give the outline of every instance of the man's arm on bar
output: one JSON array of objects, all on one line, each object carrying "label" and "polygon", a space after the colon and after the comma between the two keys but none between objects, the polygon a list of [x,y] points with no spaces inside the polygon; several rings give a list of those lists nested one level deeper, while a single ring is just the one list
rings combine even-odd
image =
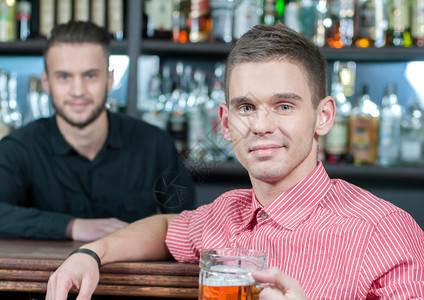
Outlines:
[{"label": "man's arm on bar", "polygon": [[[136,261],[165,260],[172,257],[165,243],[167,230],[169,223],[178,215],[172,214],[168,215],[157,215],[140,220],[99,240],[84,245],[80,248],[86,248],[95,252],[100,258],[102,265],[113,262],[122,261]],[[72,255],[53,273],[48,282],[46,299],[63,300],[67,299],[68,292],[73,286],[80,291],[77,300],[90,299],[97,285],[99,278],[98,266],[95,259],[84,253],[78,253]]]}]

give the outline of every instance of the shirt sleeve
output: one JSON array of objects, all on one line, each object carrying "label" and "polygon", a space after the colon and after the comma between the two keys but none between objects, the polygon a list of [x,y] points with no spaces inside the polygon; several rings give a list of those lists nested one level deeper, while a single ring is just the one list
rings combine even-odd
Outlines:
[{"label": "shirt sleeve", "polygon": [[387,216],[378,224],[372,237],[366,254],[359,279],[360,283],[359,287],[364,287],[363,292],[368,294],[362,298],[391,299],[424,299],[424,233],[419,226],[407,212],[400,211],[391,214]]},{"label": "shirt sleeve", "polygon": [[184,211],[172,221],[168,228],[166,240],[166,243],[170,252],[177,261],[182,262],[193,263],[198,262],[200,256],[201,244],[201,239],[204,225],[212,205],[211,203],[207,205],[204,205],[193,211]]},{"label": "shirt sleeve", "polygon": [[0,189],[1,193],[0,200],[0,237],[15,238],[63,239],[65,239],[66,227],[73,216],[63,214],[45,211],[30,207],[31,205],[28,199],[28,191],[31,190],[29,176],[31,160],[25,149],[25,147],[16,140],[6,137],[0,143]]}]

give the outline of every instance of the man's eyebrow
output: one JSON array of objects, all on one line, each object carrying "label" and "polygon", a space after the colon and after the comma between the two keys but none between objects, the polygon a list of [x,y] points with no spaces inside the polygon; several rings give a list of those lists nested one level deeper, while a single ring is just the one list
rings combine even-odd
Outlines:
[{"label": "man's eyebrow", "polygon": [[271,98],[272,101],[291,100],[302,100],[302,97],[295,93],[289,92],[287,93],[278,93],[274,94]]},{"label": "man's eyebrow", "polygon": [[230,106],[236,106],[242,103],[252,103],[253,101],[251,97],[247,96],[238,96],[240,97],[235,97],[231,98],[229,102]]},{"label": "man's eyebrow", "polygon": [[[298,100],[298,101],[302,100],[302,97],[296,93],[288,92],[286,93],[276,93],[271,97],[271,101],[273,102],[277,102],[283,100]],[[254,103],[255,99],[250,96],[241,96],[239,97],[235,97],[230,99],[230,102],[229,102],[231,106],[236,106],[242,103]]]}]

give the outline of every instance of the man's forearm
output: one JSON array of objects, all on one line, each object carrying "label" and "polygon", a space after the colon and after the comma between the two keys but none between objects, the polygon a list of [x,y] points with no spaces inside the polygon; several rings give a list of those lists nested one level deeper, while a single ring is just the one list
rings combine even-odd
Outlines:
[{"label": "man's forearm", "polygon": [[140,220],[133,223],[124,228],[113,233],[101,239],[81,247],[90,249],[97,253],[101,260],[102,265],[105,264],[118,261],[138,261],[161,260],[169,259],[171,256],[165,242],[166,235],[169,223],[178,215],[166,214],[168,215],[157,215]]}]

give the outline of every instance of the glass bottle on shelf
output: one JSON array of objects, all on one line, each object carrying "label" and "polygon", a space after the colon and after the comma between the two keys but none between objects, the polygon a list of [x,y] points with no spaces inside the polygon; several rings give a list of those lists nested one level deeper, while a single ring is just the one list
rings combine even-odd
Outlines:
[{"label": "glass bottle on shelf", "polygon": [[412,46],[412,40],[410,32],[410,10],[409,1],[403,0],[390,0],[389,5],[388,14],[389,28],[387,38],[388,45],[395,46],[408,47]]},{"label": "glass bottle on shelf", "polygon": [[188,149],[187,158],[194,161],[202,160],[205,156],[207,150],[205,143],[205,119],[206,115],[205,108],[205,103],[209,100],[208,91],[208,87],[205,80],[205,73],[199,70],[195,70],[193,76],[195,87],[189,92],[187,102],[188,139]]},{"label": "glass bottle on shelf", "polygon": [[411,17],[411,35],[413,40],[413,44],[416,46],[420,47],[424,47],[424,0],[413,0],[413,7]]},{"label": "glass bottle on shelf", "polygon": [[144,121],[161,129],[166,130],[166,115],[162,112],[160,102],[161,89],[162,81],[160,76],[157,71],[150,79],[148,90],[147,98],[142,101],[140,106],[141,112],[141,117]]},{"label": "glass bottle on shelf", "polygon": [[301,31],[308,39],[312,39],[314,34],[315,13],[314,2],[313,0],[300,0],[300,25]]},{"label": "glass bottle on shelf", "polygon": [[16,30],[15,5],[16,5],[15,1],[0,0],[0,42],[7,42],[12,41],[16,39]]},{"label": "glass bottle on shelf", "polygon": [[59,24],[63,24],[69,22],[72,18],[72,0],[58,0],[56,4],[56,23]]},{"label": "glass bottle on shelf", "polygon": [[353,157],[354,165],[371,164],[375,164],[377,160],[378,134],[380,112],[378,107],[371,99],[368,93],[368,88],[366,84],[362,86],[361,94],[356,105],[355,105],[349,118],[349,152]]},{"label": "glass bottle on shelf", "polygon": [[299,0],[287,0],[284,6],[284,19],[283,23],[292,29],[298,32],[302,32],[300,14],[301,5]]},{"label": "glass bottle on shelf", "polygon": [[236,3],[234,0],[210,0],[211,14],[212,23],[211,36],[211,42],[215,42],[218,41],[228,43],[232,42],[233,34],[233,20],[234,10]]},{"label": "glass bottle on shelf", "polygon": [[190,10],[190,0],[173,0],[172,26],[172,38],[173,42],[186,43],[188,40],[189,33],[188,22]]},{"label": "glass bottle on shelf", "polygon": [[107,25],[108,23],[108,30],[113,39],[118,40],[123,40],[124,36],[124,5],[123,0],[108,0],[107,4],[108,4],[107,10],[108,12]]},{"label": "glass bottle on shelf", "polygon": [[252,27],[260,23],[260,19],[263,13],[263,4],[261,0],[240,0],[235,8],[234,15],[234,20],[233,39],[237,40]]},{"label": "glass bottle on shelf", "polygon": [[101,27],[106,27],[106,2],[103,0],[91,0],[90,17],[91,22],[92,22]]},{"label": "glass bottle on shelf", "polygon": [[55,24],[55,1],[53,0],[40,0],[39,3],[39,35],[43,38],[48,38],[50,35],[53,28]]},{"label": "glass bottle on shelf", "polygon": [[35,76],[30,76],[29,81],[29,89],[27,95],[25,110],[25,113],[23,121],[24,124],[28,124],[28,123],[41,117],[40,105],[39,104],[40,100],[40,96],[38,87],[39,83],[39,79]]},{"label": "glass bottle on shelf", "polygon": [[90,5],[89,0],[74,0],[74,20],[79,21],[83,21],[85,22],[90,20]]},{"label": "glass bottle on shelf", "polygon": [[209,4],[209,0],[191,0],[191,10],[189,16],[189,22],[190,26],[189,31],[189,41],[193,43],[203,42],[207,42],[210,37],[211,29],[212,25],[210,13],[211,13]]},{"label": "glass bottle on shelf", "polygon": [[330,163],[337,163],[343,161],[348,153],[349,121],[349,115],[350,117],[352,107],[348,97],[352,96],[352,86],[354,86],[356,69],[356,63],[352,61],[345,62],[335,61],[333,68],[333,79],[331,87],[331,96],[335,99],[336,105],[336,114],[333,126],[329,132],[325,137],[325,146],[324,146],[326,161]]},{"label": "glass bottle on shelf", "polygon": [[355,42],[355,46],[363,48],[370,47],[376,47],[378,48],[386,46],[386,38],[388,27],[387,4],[387,0],[360,0],[358,7],[358,37]]},{"label": "glass bottle on shelf", "polygon": [[392,82],[387,85],[386,95],[382,98],[381,109],[380,108],[381,113],[379,131],[378,160],[378,165],[385,166],[395,165],[398,163],[400,150],[400,135],[402,115],[402,108],[398,103],[398,98],[396,92],[396,84]]},{"label": "glass bottle on shelf", "polygon": [[327,0],[317,0],[315,6],[315,19],[313,29],[313,33],[312,40],[317,46],[322,47],[326,45],[327,30],[329,29],[329,24],[331,24],[331,18],[328,17],[328,4]]},{"label": "glass bottle on shelf", "polygon": [[146,34],[148,38],[161,39],[172,40],[172,31],[173,21],[172,17],[173,13],[173,0],[150,0],[145,2],[145,9],[147,16],[147,23]]},{"label": "glass bottle on shelf", "polygon": [[27,1],[19,1],[17,4],[17,11],[16,15],[17,27],[17,38],[22,41],[24,41],[28,39],[31,33],[31,19],[32,7],[31,2]]},{"label": "glass bottle on shelf", "polygon": [[7,99],[8,95],[7,84],[7,73],[5,72],[0,70],[0,140],[5,136],[11,131],[10,125],[10,119],[9,108]]},{"label": "glass bottle on shelf", "polygon": [[333,0],[329,3],[330,5],[329,10],[332,17],[332,24],[327,41],[328,46],[335,48],[347,47],[352,45],[355,37],[355,26],[354,22],[355,14],[356,6],[355,8],[356,0]]},{"label": "glass bottle on shelf", "polygon": [[17,97],[17,73],[15,72],[11,72],[8,77],[8,102],[10,118],[10,122],[9,126],[10,126],[12,130],[16,129],[22,126],[22,116],[21,111],[18,104]]},{"label": "glass bottle on shelf", "polygon": [[178,62],[175,69],[176,73],[175,87],[174,87],[170,98],[165,108],[169,111],[169,116],[167,126],[167,130],[174,139],[177,150],[183,158],[186,158],[187,150],[187,116],[186,112],[187,100],[187,88],[188,84],[187,80],[191,77],[191,66],[184,66],[183,62]]},{"label": "glass bottle on shelf", "polygon": [[277,20],[278,17],[276,7],[276,0],[263,0],[263,14],[261,19],[261,23],[265,24],[270,25],[274,24]]},{"label": "glass bottle on shelf", "polygon": [[424,161],[423,157],[424,153],[424,135],[423,131],[424,127],[423,124],[424,120],[423,111],[417,101],[409,109],[408,113],[405,119],[401,122],[400,160],[402,164],[415,166],[419,165],[423,165]]}]

